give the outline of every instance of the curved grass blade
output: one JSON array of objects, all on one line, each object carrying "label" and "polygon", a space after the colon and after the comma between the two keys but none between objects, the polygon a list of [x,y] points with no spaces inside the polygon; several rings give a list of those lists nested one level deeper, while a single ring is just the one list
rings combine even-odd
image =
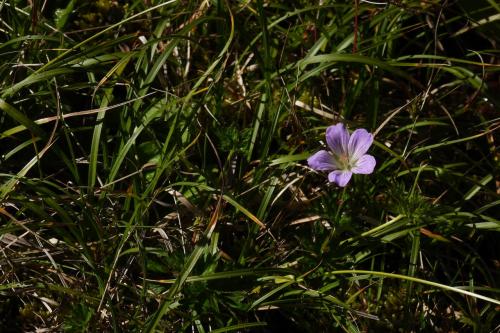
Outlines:
[{"label": "curved grass blade", "polygon": [[500,305],[500,300],[495,299],[465,290],[461,288],[454,287],[439,283],[435,282],[414,277],[410,277],[405,275],[393,273],[382,272],[366,270],[338,270],[336,271],[331,271],[326,273],[326,275],[337,275],[360,274],[364,274],[378,276],[382,278],[392,278],[410,281],[421,284],[427,285],[441,289],[455,292],[464,295],[469,296],[489,302],[495,304]]}]

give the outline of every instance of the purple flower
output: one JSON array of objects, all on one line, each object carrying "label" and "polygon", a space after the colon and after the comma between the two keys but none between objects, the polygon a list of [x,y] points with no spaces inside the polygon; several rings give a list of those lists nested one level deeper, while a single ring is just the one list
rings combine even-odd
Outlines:
[{"label": "purple flower", "polygon": [[341,122],[335,125],[328,127],[326,131],[326,141],[330,151],[322,150],[314,154],[307,160],[310,167],[315,170],[320,171],[329,171],[328,177],[329,181],[335,183],[341,187],[346,186],[353,174],[370,174],[373,172],[376,162],[374,157],[366,153],[373,142],[373,135],[364,129],[357,129],[351,135]]}]

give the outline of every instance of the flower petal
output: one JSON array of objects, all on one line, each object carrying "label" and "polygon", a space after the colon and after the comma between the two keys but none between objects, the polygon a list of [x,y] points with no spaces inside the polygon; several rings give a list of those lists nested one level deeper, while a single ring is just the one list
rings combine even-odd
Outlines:
[{"label": "flower petal", "polygon": [[335,171],[330,172],[328,176],[329,181],[335,183],[339,186],[341,187],[345,187],[350,180],[352,175],[352,172],[348,171],[335,170]]},{"label": "flower petal", "polygon": [[366,154],[364,155],[358,159],[355,165],[351,170],[353,173],[358,174],[371,174],[373,171],[376,164],[376,161],[374,157],[370,155]]},{"label": "flower petal", "polygon": [[335,166],[335,161],[331,154],[324,150],[322,150],[309,157],[307,161],[309,163],[308,164],[312,169],[320,171],[329,171],[337,169],[336,164]]},{"label": "flower petal", "polygon": [[351,134],[348,145],[348,149],[349,157],[350,161],[355,163],[359,159],[366,153],[373,142],[373,135],[364,129],[357,129]]},{"label": "flower petal", "polygon": [[338,156],[347,155],[348,152],[349,134],[343,123],[339,123],[328,127],[326,131],[326,140],[329,148]]}]

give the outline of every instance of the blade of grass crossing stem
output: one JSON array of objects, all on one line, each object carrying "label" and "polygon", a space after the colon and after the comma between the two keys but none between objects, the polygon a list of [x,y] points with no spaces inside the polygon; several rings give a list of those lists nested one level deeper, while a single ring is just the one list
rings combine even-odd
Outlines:
[{"label": "blade of grass crossing stem", "polygon": [[378,276],[382,278],[391,278],[409,281],[430,286],[444,290],[450,291],[479,299],[498,305],[500,305],[500,300],[495,299],[475,293],[456,287],[454,287],[431,281],[413,277],[408,276],[400,274],[365,270],[339,270],[325,273],[326,276],[331,275],[335,275],[364,274]]}]

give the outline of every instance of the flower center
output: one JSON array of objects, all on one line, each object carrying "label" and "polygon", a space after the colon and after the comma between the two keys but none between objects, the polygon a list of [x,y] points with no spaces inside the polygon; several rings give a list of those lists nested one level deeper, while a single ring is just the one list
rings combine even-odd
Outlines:
[{"label": "flower center", "polygon": [[336,155],[336,159],[338,167],[342,170],[350,170],[351,168],[349,157],[347,154],[342,154],[337,156]]}]

